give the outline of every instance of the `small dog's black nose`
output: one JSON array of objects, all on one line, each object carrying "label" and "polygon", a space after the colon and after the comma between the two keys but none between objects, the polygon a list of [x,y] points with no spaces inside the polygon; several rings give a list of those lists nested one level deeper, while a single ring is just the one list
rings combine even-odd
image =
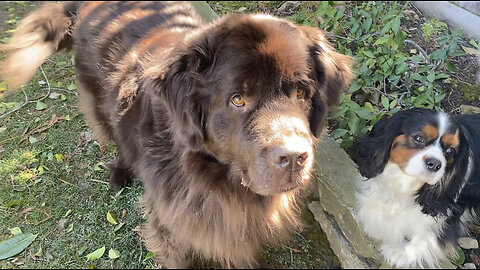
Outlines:
[{"label": "small dog's black nose", "polygon": [[271,151],[270,154],[271,161],[277,166],[281,168],[286,167],[292,164],[298,168],[302,168],[305,164],[309,156],[307,152],[299,153],[292,152],[288,151],[285,149],[278,147]]},{"label": "small dog's black nose", "polygon": [[425,161],[426,166],[429,171],[436,172],[440,169],[442,165],[441,161],[434,158],[427,158]]}]

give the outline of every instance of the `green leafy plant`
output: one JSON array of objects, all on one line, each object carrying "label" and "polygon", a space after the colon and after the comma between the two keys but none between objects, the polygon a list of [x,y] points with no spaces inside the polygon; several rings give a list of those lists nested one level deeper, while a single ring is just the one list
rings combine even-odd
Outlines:
[{"label": "green leafy plant", "polygon": [[422,29],[422,36],[425,41],[431,41],[433,37],[437,35],[447,28],[447,25],[437,19],[429,19],[423,24]]},{"label": "green leafy plant", "polygon": [[[316,26],[327,32],[327,37],[334,39],[339,52],[354,57],[355,63],[355,78],[346,93],[342,94],[339,108],[328,117],[331,130],[331,137],[341,139],[341,146],[348,149],[353,143],[354,139],[370,130],[377,121],[387,114],[391,115],[399,110],[415,107],[425,107],[440,110],[441,101],[445,98],[445,94],[438,81],[449,78],[448,72],[455,72],[455,66],[449,59],[454,56],[462,55],[456,49],[462,32],[455,30],[435,39],[434,45],[436,50],[428,54],[413,41],[407,38],[407,33],[401,28],[403,12],[409,4],[404,2],[351,2],[341,7],[337,6],[336,2],[320,2],[314,13],[306,11],[300,12],[289,18],[298,23],[311,26]],[[419,52],[413,55],[407,50],[407,46],[415,48]],[[430,22],[432,26],[442,27],[443,24]],[[431,37],[439,33],[432,30]]]}]

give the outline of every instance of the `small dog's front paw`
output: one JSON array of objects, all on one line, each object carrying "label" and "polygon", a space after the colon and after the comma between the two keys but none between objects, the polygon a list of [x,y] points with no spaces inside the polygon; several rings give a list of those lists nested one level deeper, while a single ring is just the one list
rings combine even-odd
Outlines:
[{"label": "small dog's front paw", "polygon": [[382,255],[383,255],[388,264],[394,267],[399,268],[412,268],[417,267],[417,255],[408,253],[406,249],[402,247],[394,247],[386,245],[383,245],[381,248]]}]

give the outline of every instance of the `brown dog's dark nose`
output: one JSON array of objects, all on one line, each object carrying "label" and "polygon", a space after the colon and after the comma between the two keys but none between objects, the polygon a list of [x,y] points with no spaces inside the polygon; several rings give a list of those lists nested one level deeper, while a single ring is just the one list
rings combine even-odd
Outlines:
[{"label": "brown dog's dark nose", "polygon": [[274,165],[280,168],[284,168],[292,165],[298,168],[303,168],[309,155],[305,152],[300,153],[289,151],[283,148],[279,147],[277,147],[272,150],[269,155],[271,160]]}]

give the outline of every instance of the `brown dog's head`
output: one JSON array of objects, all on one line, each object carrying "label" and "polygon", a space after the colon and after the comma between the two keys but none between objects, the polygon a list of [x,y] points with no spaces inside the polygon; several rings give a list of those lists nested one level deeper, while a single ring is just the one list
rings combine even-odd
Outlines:
[{"label": "brown dog's head", "polygon": [[229,15],[216,23],[189,36],[178,52],[178,58],[171,64],[163,77],[159,79],[161,86],[160,95],[178,129],[178,134],[184,137],[184,144],[193,151],[203,151],[213,156],[220,162],[229,165],[232,176],[256,194],[269,195],[294,189],[307,183],[313,162],[313,148],[317,138],[320,134],[329,108],[338,102],[340,92],[352,79],[351,58],[338,53],[328,44],[322,32],[314,28],[297,26],[285,20],[265,15],[243,15]]}]

